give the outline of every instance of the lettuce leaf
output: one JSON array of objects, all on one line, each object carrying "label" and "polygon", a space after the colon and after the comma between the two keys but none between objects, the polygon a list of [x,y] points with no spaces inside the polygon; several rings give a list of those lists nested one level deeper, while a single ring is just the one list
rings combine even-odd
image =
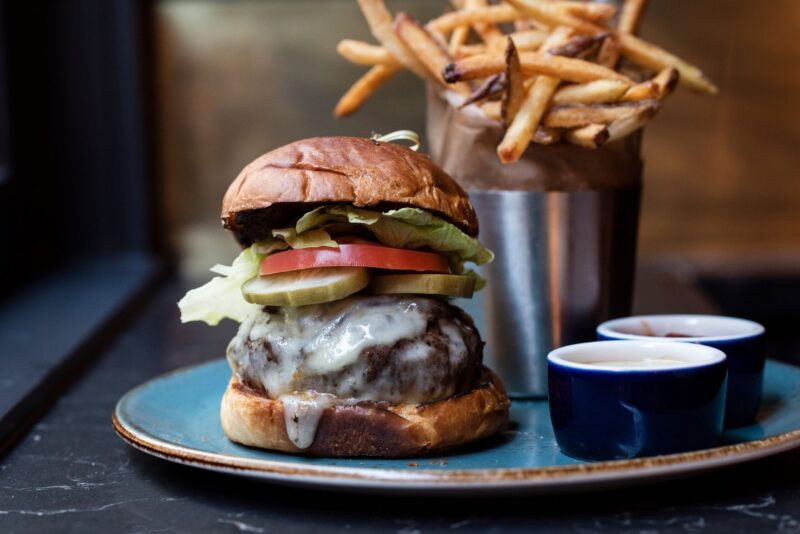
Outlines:
[{"label": "lettuce leaf", "polygon": [[[252,244],[252,247],[255,253],[265,256],[289,248],[289,244],[281,238],[273,237]],[[213,267],[211,270],[215,272]]]},{"label": "lettuce leaf", "polygon": [[261,260],[265,254],[258,253],[255,246],[243,250],[230,266],[222,265],[215,265],[211,270],[217,274],[223,275],[214,278],[203,286],[189,291],[178,303],[182,322],[202,321],[212,326],[217,325],[222,319],[228,318],[241,323],[252,311],[260,309],[259,305],[248,303],[244,298],[241,291],[241,286],[248,280],[258,275]]},{"label": "lettuce leaf", "polygon": [[465,234],[454,225],[421,209],[415,208],[402,208],[384,213],[377,225],[373,227],[377,238],[383,242],[393,241],[403,248],[429,248],[438,252],[455,255],[461,262],[470,262],[481,265],[491,262],[494,258],[494,254],[476,239]]},{"label": "lettuce leaf", "polygon": [[294,228],[287,228],[283,229],[277,229],[272,231],[273,236],[284,240],[287,245],[293,249],[298,249],[324,246],[338,248],[338,243],[332,239],[328,232],[320,228],[311,229],[304,231],[299,231]]},{"label": "lettuce leaf", "polygon": [[330,224],[343,222],[365,225],[366,229],[380,242],[388,246],[413,249],[430,249],[446,255],[451,261],[451,266],[456,274],[465,272],[463,262],[470,262],[480,265],[492,261],[494,255],[476,239],[467,235],[454,225],[422,209],[408,207],[383,213],[339,205],[320,207],[306,214],[298,220],[295,228],[299,235]]},{"label": "lettuce leaf", "polygon": [[295,225],[296,232],[305,232],[313,228],[321,227],[328,223],[337,222],[346,222],[354,224],[372,225],[380,219],[381,214],[378,212],[346,206],[333,205],[335,206],[322,206],[311,211],[302,216]]}]

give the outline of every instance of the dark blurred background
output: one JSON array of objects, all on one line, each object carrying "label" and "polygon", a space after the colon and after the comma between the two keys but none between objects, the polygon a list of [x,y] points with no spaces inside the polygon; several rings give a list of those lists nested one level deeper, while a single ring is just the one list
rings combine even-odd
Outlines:
[{"label": "dark blurred background", "polygon": [[[188,279],[206,279],[208,265],[229,261],[237,251],[233,241],[218,225],[220,200],[228,184],[245,164],[267,150],[298,138],[332,134],[367,135],[406,127],[424,132],[423,84],[407,72],[396,77],[350,119],[335,120],[331,112],[338,98],[364,70],[336,56],[336,42],[346,37],[373,41],[354,0],[169,1],[81,0],[50,2],[33,0],[2,3],[0,37],[0,190],[2,294],[9,295],[75,259],[134,253],[151,258],[167,258]],[[696,279],[726,311],[793,327],[800,267],[800,179],[797,174],[800,109],[797,104],[800,87],[800,4],[797,0],[745,1],[651,0],[640,34],[702,67],[721,88],[720,97],[699,96],[681,89],[648,127],[645,138],[646,186],[640,233],[640,259],[645,264],[659,264]],[[447,8],[444,0],[393,0],[388,5],[426,20]]]}]

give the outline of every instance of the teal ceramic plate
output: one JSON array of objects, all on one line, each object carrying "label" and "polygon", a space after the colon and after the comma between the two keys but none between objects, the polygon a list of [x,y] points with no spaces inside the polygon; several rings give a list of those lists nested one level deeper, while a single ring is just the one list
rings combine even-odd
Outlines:
[{"label": "teal ceramic plate", "polygon": [[113,417],[114,426],[121,437],[137,448],[164,459],[201,468],[262,479],[277,483],[354,491],[409,492],[431,494],[441,494],[574,491],[647,482],[662,478],[686,475],[723,467],[771,455],[800,445],[800,368],[771,361],[766,365],[764,406],[755,424],[726,432],[720,447],[681,454],[601,463],[587,463],[562,455],[556,445],[545,401],[513,402],[510,429],[492,440],[442,456],[397,460],[309,458],[248,448],[231,443],[222,432],[219,420],[219,403],[231,374],[226,361],[219,360],[176,371],[154,379],[132,390],[118,402]]}]

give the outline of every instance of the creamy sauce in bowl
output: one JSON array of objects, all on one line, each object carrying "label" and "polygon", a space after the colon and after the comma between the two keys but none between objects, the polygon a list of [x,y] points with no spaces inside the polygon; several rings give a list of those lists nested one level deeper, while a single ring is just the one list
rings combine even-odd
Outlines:
[{"label": "creamy sauce in bowl", "polygon": [[549,364],[587,370],[629,372],[686,369],[717,364],[726,360],[725,354],[717,349],[698,344],[671,341],[617,340],[615,341],[598,341],[565,346],[554,350],[548,356]]},{"label": "creamy sauce in bowl", "polygon": [[645,358],[641,359],[619,360],[604,360],[585,362],[586,365],[601,367],[620,368],[665,368],[686,366],[689,362],[677,359],[661,358]]},{"label": "creamy sauce in bowl", "polygon": [[690,363],[683,360],[679,360],[666,358],[644,358],[640,360],[601,360],[594,362],[586,362],[586,365],[593,365],[599,367],[618,367],[624,369],[629,369],[637,367],[647,369],[665,369],[671,367],[680,367]]}]

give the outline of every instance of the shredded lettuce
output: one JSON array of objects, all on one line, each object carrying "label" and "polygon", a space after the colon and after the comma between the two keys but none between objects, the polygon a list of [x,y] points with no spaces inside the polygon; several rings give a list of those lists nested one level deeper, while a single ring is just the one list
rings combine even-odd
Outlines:
[{"label": "shredded lettuce", "polygon": [[215,265],[211,271],[222,276],[215,277],[203,286],[189,291],[178,303],[182,322],[202,321],[212,326],[217,325],[222,319],[227,318],[241,322],[252,312],[260,307],[245,300],[241,291],[241,286],[248,280],[258,275],[260,263],[265,254],[257,253],[255,246],[243,250],[230,266],[222,265]]},{"label": "shredded lettuce", "polygon": [[293,227],[272,230],[272,236],[256,243],[242,252],[230,266],[216,265],[210,270],[219,275],[203,286],[189,291],[178,304],[182,322],[203,321],[212,326],[227,318],[240,322],[260,306],[247,302],[242,295],[241,286],[248,280],[258,275],[261,260],[267,255],[289,248],[297,249],[323,246],[338,247],[337,242],[331,237],[326,228],[333,225],[350,224],[362,225],[378,242],[392,247],[412,249],[429,249],[447,256],[452,272],[476,278],[476,289],[482,288],[486,282],[473,271],[463,267],[467,261],[481,266],[495,258],[491,251],[450,223],[419,208],[404,208],[381,212],[339,205],[318,207],[303,215]]},{"label": "shredded lettuce", "polygon": [[380,242],[391,247],[414,249],[430,249],[443,254],[449,258],[453,272],[461,274],[466,272],[463,265],[466,261],[481,265],[492,261],[494,254],[476,239],[467,235],[454,225],[426,211],[416,208],[403,208],[382,213],[348,206],[322,206],[306,214],[298,220],[294,230],[301,234],[323,227],[328,224],[345,222],[363,225]]},{"label": "shredded lettuce", "polygon": [[378,212],[346,206],[322,206],[303,215],[297,222],[295,227],[298,232],[302,232],[334,222],[346,222],[354,224],[371,225],[378,221],[382,215]]},{"label": "shredded lettuce", "polygon": [[273,237],[254,243],[252,247],[255,253],[265,256],[288,248],[291,246],[281,238]]},{"label": "shredded lettuce", "polygon": [[326,246],[329,247],[338,247],[338,245],[325,230],[318,228],[308,230],[300,232],[294,228],[286,228],[284,229],[278,229],[271,231],[274,237],[284,240],[287,245],[293,249],[297,249]]}]

